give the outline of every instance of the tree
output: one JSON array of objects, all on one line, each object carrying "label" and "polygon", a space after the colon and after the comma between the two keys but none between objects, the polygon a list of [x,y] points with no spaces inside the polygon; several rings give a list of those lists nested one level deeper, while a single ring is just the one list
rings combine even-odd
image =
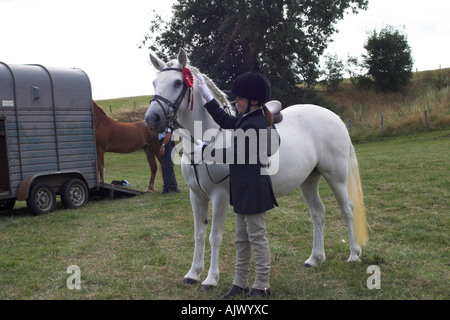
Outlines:
[{"label": "tree", "polygon": [[364,63],[368,71],[368,73],[374,80],[376,88],[385,91],[398,91],[408,84],[412,76],[413,60],[410,46],[408,45],[407,36],[399,30],[391,26],[387,26],[378,33],[375,29],[370,35],[364,47],[368,53],[363,56]]},{"label": "tree", "polygon": [[347,64],[345,70],[349,75],[351,83],[356,87],[362,89],[367,89],[373,87],[374,83],[372,79],[367,73],[366,67],[364,63],[360,63],[358,58],[353,56],[348,55],[347,60]]},{"label": "tree", "polygon": [[150,49],[165,59],[174,57],[180,48],[184,48],[189,54],[192,64],[210,76],[223,89],[229,89],[233,80],[241,73],[251,70],[261,71],[268,77],[272,84],[274,96],[286,103],[291,102],[289,98],[300,83],[313,84],[319,76],[318,64],[320,58],[327,46],[330,36],[336,32],[335,25],[350,8],[354,14],[360,9],[367,10],[368,0],[191,0],[179,0],[173,7],[173,19],[165,22],[157,15],[150,25],[151,34],[145,37],[143,44],[149,44]]},{"label": "tree", "polygon": [[328,90],[332,91],[336,91],[341,83],[343,82],[344,78],[343,74],[344,70],[344,65],[343,61],[339,58],[337,54],[332,55],[328,55],[324,57],[326,58],[325,64],[326,68],[323,72],[325,77],[323,81]]}]

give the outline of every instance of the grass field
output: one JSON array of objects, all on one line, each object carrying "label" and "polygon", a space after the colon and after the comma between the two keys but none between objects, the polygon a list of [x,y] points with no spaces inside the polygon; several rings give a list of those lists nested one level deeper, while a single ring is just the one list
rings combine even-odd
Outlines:
[{"label": "grass field", "polygon": [[[450,130],[446,129],[355,145],[359,161],[369,228],[369,243],[363,250],[362,263],[348,264],[349,248],[347,230],[330,189],[321,181],[321,196],[326,207],[325,230],[325,252],[328,259],[317,268],[305,269],[301,266],[309,256],[312,245],[312,222],[299,190],[287,197],[278,199],[280,207],[269,212],[267,226],[272,258],[271,286],[274,300],[333,299],[409,300],[413,299],[446,300],[450,298],[449,280],[450,172]],[[164,195],[158,192],[127,199],[92,201],[83,209],[65,211],[60,204],[57,211],[47,215],[35,217],[29,215],[23,203],[18,203],[13,211],[0,213],[0,299],[216,299],[230,287],[234,273],[234,215],[230,209],[226,221],[220,260],[221,275],[218,287],[211,291],[203,291],[199,285],[184,285],[181,280],[190,268],[194,245],[193,217],[187,187],[180,173],[180,166],[175,167],[181,193]],[[150,174],[144,152],[136,152],[128,155],[106,154],[106,181],[127,179],[136,190],[145,190]],[[372,265],[380,267],[381,289],[368,290],[366,269]],[[66,271],[71,264],[80,267],[81,289],[68,290],[67,281],[71,274]],[[207,245],[205,269],[209,268],[209,249]],[[162,183],[159,175],[156,181],[156,188],[161,191]]]},{"label": "grass field", "polygon": [[[414,73],[410,84],[401,92],[377,92],[373,89],[357,88],[347,80],[334,92],[323,92],[324,98],[330,102],[344,121],[350,119],[352,123],[351,134],[353,141],[364,141],[378,139],[382,133],[384,137],[391,137],[414,132],[428,131],[428,124],[432,130],[450,127],[450,68],[418,72]],[[383,117],[383,128],[382,126],[381,117]],[[425,119],[425,112],[428,113]]]}]

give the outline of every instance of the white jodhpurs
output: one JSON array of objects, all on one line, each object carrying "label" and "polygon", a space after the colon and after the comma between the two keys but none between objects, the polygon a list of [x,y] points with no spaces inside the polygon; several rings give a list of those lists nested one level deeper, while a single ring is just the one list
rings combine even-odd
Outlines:
[{"label": "white jodhpurs", "polygon": [[251,259],[251,254],[253,249],[255,261],[255,279],[252,288],[265,291],[270,287],[269,283],[270,271],[270,252],[269,243],[266,234],[266,212],[257,214],[250,214],[246,215],[240,214],[235,214],[235,239],[236,255],[235,276],[233,284],[243,288],[249,288],[248,278]]}]

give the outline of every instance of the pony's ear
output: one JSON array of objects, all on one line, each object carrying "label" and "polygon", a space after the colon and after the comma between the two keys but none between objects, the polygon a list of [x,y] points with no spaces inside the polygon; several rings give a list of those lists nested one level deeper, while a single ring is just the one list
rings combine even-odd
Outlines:
[{"label": "pony's ear", "polygon": [[178,61],[182,69],[186,67],[187,63],[187,54],[184,49],[181,48],[178,55]]},{"label": "pony's ear", "polygon": [[155,68],[159,71],[160,71],[166,67],[166,64],[161,60],[152,54],[150,52],[150,58],[151,62]]}]

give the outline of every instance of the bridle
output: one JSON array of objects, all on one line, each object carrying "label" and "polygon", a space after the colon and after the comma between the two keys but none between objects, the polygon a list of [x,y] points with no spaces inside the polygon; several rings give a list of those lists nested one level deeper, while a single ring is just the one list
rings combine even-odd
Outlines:
[{"label": "bridle", "polygon": [[[169,128],[173,130],[176,126],[179,128],[185,128],[177,121],[177,113],[180,107],[181,103],[185,96],[187,91],[189,91],[189,96],[192,95],[193,82],[193,78],[192,74],[190,70],[186,68],[181,69],[177,68],[165,68],[159,72],[174,71],[178,71],[183,73],[184,82],[183,84],[183,88],[179,95],[174,102],[172,102],[166,98],[160,95],[154,95],[150,101],[150,105],[154,101],[158,103],[162,110],[166,119],[166,128]],[[186,110],[191,104],[191,111],[193,106],[193,95],[191,100],[189,98],[188,103]],[[167,103],[168,108],[167,112],[161,102]]]},{"label": "bridle", "polygon": [[[172,102],[166,98],[160,95],[154,95],[150,101],[150,103],[154,101],[158,103],[162,110],[166,118],[166,128],[170,128],[172,132],[176,125],[180,129],[186,129],[179,122],[177,119],[177,113],[180,107],[181,103],[185,96],[187,91],[189,90],[189,96],[192,96],[192,101],[190,97],[189,97],[188,104],[186,108],[187,110],[191,104],[191,111],[193,107],[193,96],[192,91],[193,85],[193,77],[191,71],[187,68],[180,69],[178,68],[165,68],[159,72],[174,71],[183,72],[183,77],[184,83],[183,88],[178,97]],[[217,181],[216,181],[211,177],[207,164],[206,166],[206,170],[210,180],[215,184],[218,184],[226,180],[229,176],[229,174]],[[197,167],[198,164],[191,163],[193,167],[197,183],[202,191],[206,194],[202,188],[200,184]],[[189,134],[192,144],[197,143],[196,142],[193,136]],[[168,108],[167,113],[161,101],[167,104]],[[170,115],[170,111],[172,111],[172,115]],[[230,111],[227,109],[228,113]]]}]

